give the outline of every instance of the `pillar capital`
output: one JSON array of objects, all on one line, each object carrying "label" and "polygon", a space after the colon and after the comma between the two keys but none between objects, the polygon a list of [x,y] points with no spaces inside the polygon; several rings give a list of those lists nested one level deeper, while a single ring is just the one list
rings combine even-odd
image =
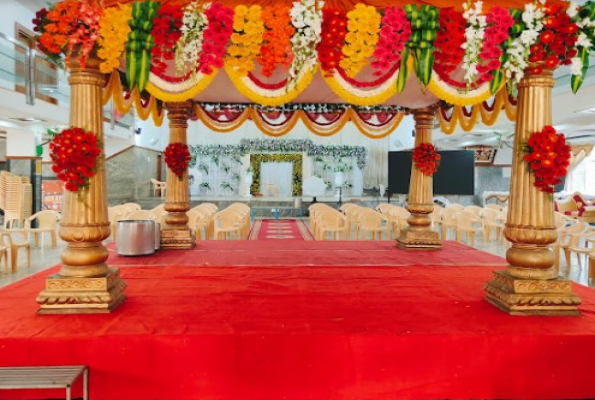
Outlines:
[{"label": "pillar capital", "polygon": [[174,127],[187,128],[188,125],[187,122],[191,114],[192,108],[192,101],[185,101],[183,102],[166,102],[165,107],[167,111],[167,115],[169,120],[169,126],[170,128]]}]

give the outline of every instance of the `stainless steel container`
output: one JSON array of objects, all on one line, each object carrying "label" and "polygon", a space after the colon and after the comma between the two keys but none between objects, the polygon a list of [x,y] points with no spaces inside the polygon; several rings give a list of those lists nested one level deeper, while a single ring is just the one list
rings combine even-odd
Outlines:
[{"label": "stainless steel container", "polygon": [[155,231],[156,225],[155,221],[151,220],[120,220],[118,223],[118,230],[116,242],[116,250],[119,255],[133,256],[142,255],[149,255],[154,253],[156,244],[156,235]]},{"label": "stainless steel container", "polygon": [[160,245],[161,235],[160,228],[161,224],[157,222],[155,222],[155,239],[154,248],[155,250],[159,250],[160,249]]}]

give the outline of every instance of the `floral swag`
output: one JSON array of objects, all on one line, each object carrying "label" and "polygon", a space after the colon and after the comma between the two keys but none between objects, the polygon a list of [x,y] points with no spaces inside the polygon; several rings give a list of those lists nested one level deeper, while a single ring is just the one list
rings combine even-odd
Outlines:
[{"label": "floral swag", "polygon": [[190,151],[192,155],[192,161],[191,166],[195,166],[197,156],[225,157],[236,158],[252,153],[265,152],[304,152],[310,157],[325,156],[339,158],[346,158],[351,157],[356,159],[357,166],[361,170],[365,169],[367,164],[368,152],[367,148],[363,146],[335,145],[317,145],[308,139],[279,140],[269,139],[242,139],[239,145],[205,145],[207,146],[196,145],[190,146]]}]

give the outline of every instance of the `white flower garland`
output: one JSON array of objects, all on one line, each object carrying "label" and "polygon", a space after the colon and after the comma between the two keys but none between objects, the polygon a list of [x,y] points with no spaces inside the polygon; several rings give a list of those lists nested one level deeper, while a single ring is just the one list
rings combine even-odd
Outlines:
[{"label": "white flower garland", "polygon": [[306,0],[302,0],[298,2],[294,2],[290,14],[295,31],[291,38],[292,49],[294,56],[293,60],[289,69],[289,75],[288,84],[295,86],[300,71],[313,69],[317,61],[317,45],[321,39],[322,11],[324,1]]},{"label": "white flower garland", "polygon": [[208,20],[204,13],[211,3],[208,3],[202,6],[195,0],[184,8],[183,19],[183,23],[180,30],[181,34],[180,38],[176,44],[175,53],[175,63],[178,71],[184,71],[188,65],[192,65],[192,70],[195,71],[198,65],[199,55],[202,49],[203,41],[203,35],[208,26]]},{"label": "white flower garland", "polygon": [[[584,48],[589,49],[594,47],[588,37],[583,31],[587,29],[595,28],[595,22],[587,18],[580,20],[576,20],[576,23],[579,28],[578,38],[575,44],[575,48],[577,51],[577,55],[571,59],[570,71],[571,75],[582,76],[582,71],[583,65],[582,58],[578,54],[580,55],[579,48]],[[579,5],[575,3],[570,3],[567,9],[567,14],[573,21],[578,14],[579,9]]]},{"label": "white flower garland", "polygon": [[476,1],[473,5],[466,3],[463,4],[464,11],[463,16],[467,22],[467,26],[465,30],[465,37],[466,41],[461,46],[465,51],[463,62],[463,68],[466,72],[464,77],[468,89],[475,80],[478,73],[477,67],[480,61],[479,56],[482,49],[483,42],[485,35],[485,29],[487,25],[486,20],[486,16],[482,14],[483,1]]},{"label": "white flower garland", "polygon": [[508,58],[503,66],[503,70],[510,86],[515,87],[524,76],[524,71],[528,66],[527,59],[529,55],[531,46],[536,43],[544,26],[543,24],[544,16],[542,8],[543,4],[545,4],[545,0],[540,0],[537,6],[534,4],[526,4],[522,17],[525,27],[521,35],[513,40],[511,45],[507,50]]}]

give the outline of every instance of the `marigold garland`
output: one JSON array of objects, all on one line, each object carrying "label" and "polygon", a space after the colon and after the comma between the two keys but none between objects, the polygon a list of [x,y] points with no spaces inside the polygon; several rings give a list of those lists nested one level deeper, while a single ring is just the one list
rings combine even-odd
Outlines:
[{"label": "marigold garland", "polygon": [[347,13],[347,28],[349,32],[345,37],[345,44],[342,49],[342,53],[344,56],[339,65],[345,70],[349,77],[353,77],[365,66],[369,63],[368,59],[372,56],[379,37],[381,17],[375,7],[358,3],[354,9]]},{"label": "marigold garland", "polygon": [[278,65],[281,65],[286,71],[291,64],[294,56],[291,47],[291,37],[295,33],[295,29],[291,24],[290,7],[282,4],[276,4],[276,5],[264,8],[262,16],[266,29],[263,35],[263,43],[261,47],[261,53],[258,60],[262,67],[261,74],[267,77],[270,77]]},{"label": "marigold garland", "polygon": [[164,154],[164,159],[166,164],[171,171],[181,180],[184,174],[187,170],[190,162],[192,158],[188,147],[185,143],[175,142],[169,144],[166,148]]},{"label": "marigold garland", "polygon": [[231,43],[228,47],[227,51],[226,64],[236,68],[238,74],[246,76],[248,72],[253,70],[255,66],[254,62],[255,58],[259,56],[263,38],[264,28],[264,24],[261,18],[262,14],[262,8],[258,5],[253,5],[248,7],[244,5],[240,5],[235,8],[233,27],[234,31],[230,38]]},{"label": "marigold garland", "polygon": [[339,64],[342,58],[342,48],[347,31],[347,12],[343,10],[324,8],[323,11],[322,34],[321,40],[317,47],[318,58],[321,69],[326,76],[330,76]]},{"label": "marigold garland", "polygon": [[432,176],[436,171],[440,163],[440,158],[441,158],[433,144],[429,143],[422,143],[415,147],[413,153],[412,158],[415,168],[427,176]]},{"label": "marigold garland", "polygon": [[526,148],[527,154],[523,158],[529,165],[530,170],[534,173],[535,179],[534,185],[544,193],[554,193],[554,186],[562,182],[562,178],[567,174],[567,169],[570,164],[571,152],[570,146],[566,144],[565,135],[562,133],[557,133],[554,127],[547,125],[541,131],[533,132],[529,138]]},{"label": "marigold garland", "polygon": [[131,30],[128,22],[131,18],[132,7],[128,4],[119,4],[118,6],[106,9],[99,23],[99,32],[100,36],[98,40],[98,55],[103,61],[100,65],[100,72],[107,74],[120,67],[120,57],[124,54],[126,41]]},{"label": "marigold garland", "polygon": [[50,157],[53,162],[52,169],[59,180],[65,182],[65,189],[72,192],[77,192],[88,187],[90,178],[94,176],[97,170],[98,158],[102,152],[100,145],[97,141],[97,137],[93,133],[84,131],[83,128],[73,127],[64,130],[57,134],[49,144],[50,152]]},{"label": "marigold garland", "polygon": [[51,54],[58,55],[65,52],[67,66],[74,49],[79,47],[78,60],[83,68],[86,63],[86,59],[94,48],[99,36],[99,22],[104,9],[96,2],[73,0],[64,0],[51,7],[47,13],[41,13],[33,20],[36,32],[41,32],[39,42],[44,49]]}]

